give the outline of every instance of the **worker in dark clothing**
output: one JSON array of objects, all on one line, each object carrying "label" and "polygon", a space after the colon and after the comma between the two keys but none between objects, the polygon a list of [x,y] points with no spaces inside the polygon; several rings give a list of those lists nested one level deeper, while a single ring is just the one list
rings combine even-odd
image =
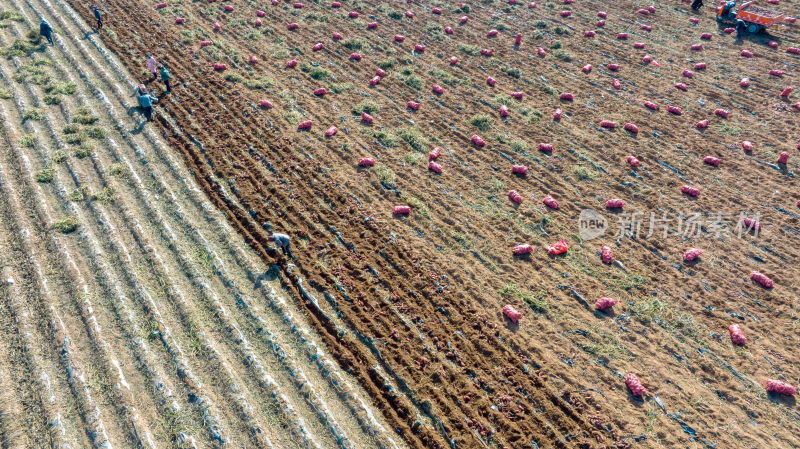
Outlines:
[{"label": "worker in dark clothing", "polygon": [[744,32],[746,29],[746,25],[744,21],[740,19],[739,18],[736,22],[736,27],[737,37],[741,36]]},{"label": "worker in dark clothing", "polygon": [[54,44],[52,37],[53,28],[51,26],[43,17],[40,24],[40,35],[45,37],[51,45],[55,45]]},{"label": "worker in dark clothing", "polygon": [[731,9],[735,6],[736,2],[732,0],[728,0],[723,6],[722,12],[721,12],[720,16],[724,18],[727,18]]},{"label": "worker in dark clothing", "polygon": [[96,5],[92,5],[91,8],[94,14],[97,24],[97,28],[99,31],[102,27],[102,24],[101,13],[99,9]]},{"label": "worker in dark clothing", "polygon": [[696,11],[700,9],[703,5],[703,0],[694,0],[691,5],[691,8]]},{"label": "worker in dark clothing", "polygon": [[162,66],[160,72],[160,74],[161,78],[165,85],[166,89],[166,94],[170,94],[171,92],[170,81],[170,75],[166,66]]},{"label": "worker in dark clothing", "polygon": [[153,97],[146,93],[144,93],[139,95],[138,100],[143,113],[148,122],[152,121],[152,111]]},{"label": "worker in dark clothing", "polygon": [[290,238],[288,235],[279,233],[274,233],[268,237],[268,241],[277,243],[276,244],[280,247],[284,254],[291,258],[294,258],[291,252],[290,247]]}]

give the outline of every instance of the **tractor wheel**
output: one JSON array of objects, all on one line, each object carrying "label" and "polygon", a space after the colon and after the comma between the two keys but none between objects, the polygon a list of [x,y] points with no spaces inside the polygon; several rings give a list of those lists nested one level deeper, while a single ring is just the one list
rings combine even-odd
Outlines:
[{"label": "tractor wheel", "polygon": [[758,33],[760,30],[761,32],[761,26],[757,24],[751,23],[747,26],[748,33],[749,32],[753,34]]}]

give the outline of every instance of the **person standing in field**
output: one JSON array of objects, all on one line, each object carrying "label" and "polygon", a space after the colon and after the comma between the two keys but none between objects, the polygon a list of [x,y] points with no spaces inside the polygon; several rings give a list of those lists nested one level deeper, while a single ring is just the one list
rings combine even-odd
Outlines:
[{"label": "person standing in field", "polygon": [[52,37],[53,28],[51,26],[43,17],[40,24],[40,35],[45,37],[51,45],[55,45],[54,44]]},{"label": "person standing in field", "polygon": [[145,58],[146,56],[146,62],[147,70],[152,73],[152,80],[155,80],[157,76],[156,69],[157,64],[155,59],[150,55],[146,53]]},{"label": "person standing in field", "polygon": [[166,89],[166,94],[170,94],[171,92],[170,81],[170,75],[166,66],[162,65],[160,73],[161,78],[165,85]]},{"label": "person standing in field", "polygon": [[268,237],[268,241],[276,243],[279,248],[281,248],[282,252],[290,258],[294,259],[290,249],[290,238],[288,235],[279,233],[274,233]]},{"label": "person standing in field", "polygon": [[98,31],[102,28],[102,24],[101,13],[99,9],[96,5],[91,5],[91,9],[93,12],[97,23],[97,27]]}]

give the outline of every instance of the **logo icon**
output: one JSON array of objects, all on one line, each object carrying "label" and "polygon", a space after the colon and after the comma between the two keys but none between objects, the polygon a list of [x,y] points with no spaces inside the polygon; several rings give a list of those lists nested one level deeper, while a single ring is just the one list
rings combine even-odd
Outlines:
[{"label": "logo icon", "polygon": [[584,240],[591,240],[601,236],[604,234],[608,227],[608,223],[605,217],[596,211],[589,209],[583,209],[580,214],[578,222],[579,230],[579,236]]}]

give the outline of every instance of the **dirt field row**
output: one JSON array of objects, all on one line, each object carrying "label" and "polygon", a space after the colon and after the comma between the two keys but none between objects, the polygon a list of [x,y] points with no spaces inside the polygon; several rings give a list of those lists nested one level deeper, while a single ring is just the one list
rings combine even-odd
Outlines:
[{"label": "dirt field row", "polygon": [[[19,12],[0,32],[0,47],[32,45],[30,54],[12,54],[0,64],[2,154],[0,158],[0,260],[2,264],[2,336],[0,438],[3,447],[271,447],[404,447],[356,383],[337,366],[263,262],[257,259],[198,188],[180,158],[171,153],[162,135],[130,114],[133,79],[96,38],[85,35],[86,25],[64,2],[8,1],[0,3],[0,10]],[[31,28],[37,31],[40,13],[58,29],[53,48],[25,37]]]},{"label": "dirt field row", "polygon": [[[767,377],[797,383],[797,278],[790,269],[797,260],[798,215],[796,110],[778,95],[796,71],[797,58],[784,50],[798,43],[798,27],[784,23],[769,30],[771,35],[738,39],[722,31],[708,9],[694,15],[680,2],[657,4],[655,14],[636,14],[641,5],[577,0],[573,5],[545,2],[535,9],[503,2],[393,4],[355,1],[333,10],[328,2],[274,5],[235,1],[222,3],[172,2],[159,11],[123,0],[108,2],[107,30],[98,35],[138,77],[147,51],[169,66],[179,86],[160,103],[158,125],[193,171],[200,186],[267,264],[277,259],[266,240],[270,228],[294,235],[296,264],[282,265],[281,277],[339,362],[355,376],[411,447],[628,447],[790,447],[800,424],[794,401],[763,393]],[[633,238],[617,229],[630,215],[604,212],[609,198],[623,198],[627,211],[641,211],[645,233],[651,217],[671,216],[673,226],[695,226],[697,233]],[[591,241],[580,238],[577,221],[582,209],[597,210],[611,222],[606,236]],[[621,379],[626,372],[636,372],[652,394],[644,401],[632,397]],[[734,230],[740,214],[758,217],[764,226],[757,237]],[[731,346],[726,327],[740,322],[750,339],[745,347]],[[426,154],[434,145],[443,148],[439,176],[427,170]],[[603,295],[619,300],[615,313],[598,313],[590,304]],[[526,314],[517,326],[505,320],[499,310],[509,302]],[[777,285],[768,291],[747,279],[754,269],[770,275]],[[548,257],[546,246],[563,238],[571,245],[566,256]],[[621,264],[603,265],[597,252],[608,244]],[[684,263],[681,256],[691,246],[704,250],[700,263]],[[520,243],[533,244],[534,254],[513,259],[510,248]],[[410,204],[413,212],[407,219],[391,215],[395,204]],[[702,189],[697,200],[680,193],[684,183]],[[507,199],[508,189],[518,190],[525,201],[517,207]],[[367,86],[379,66],[388,73],[376,87]],[[558,211],[540,205],[547,193],[559,200]],[[511,175],[511,164],[528,165],[527,177]],[[358,157],[376,158],[372,169],[356,167]],[[785,167],[774,162],[783,150],[792,153]],[[723,159],[718,169],[702,162],[708,155]],[[553,155],[537,151],[539,142],[553,143]],[[479,149],[469,141],[474,133],[489,142]],[[643,164],[634,170],[624,160],[634,154]],[[375,118],[372,127],[360,120],[364,108]],[[627,121],[640,127],[637,135],[620,129]],[[727,121],[713,114],[716,107],[732,111]],[[300,120],[313,120],[311,131],[297,131]],[[604,28],[596,25],[600,9],[609,13]],[[616,121],[616,130],[601,129],[600,120]],[[682,107],[681,116],[667,113],[668,104]],[[703,118],[712,122],[704,132],[694,126]],[[560,92],[574,93],[575,101],[559,101]],[[333,124],[340,130],[328,139],[322,133]],[[754,142],[753,153],[742,151],[742,140]],[[769,75],[770,68],[787,72],[782,80]],[[262,27],[255,26],[256,10],[264,10]],[[215,74],[213,63],[227,63],[228,70]],[[499,105],[508,105],[510,117],[500,118]],[[657,112],[645,108],[645,100],[660,104]],[[743,48],[755,52],[753,59],[738,56]],[[694,212],[706,213],[699,223],[689,221]],[[661,66],[640,62],[649,53]],[[77,11],[90,21],[90,12],[76,3]],[[517,32],[524,36],[520,48],[512,44]],[[422,104],[417,112],[407,108],[408,100]],[[563,110],[562,120],[551,120],[556,107]],[[751,88],[738,87],[743,77],[751,78]],[[259,100],[270,100],[272,109],[259,108]],[[731,232],[717,236],[721,221]],[[507,94],[523,91],[519,102]]]}]

